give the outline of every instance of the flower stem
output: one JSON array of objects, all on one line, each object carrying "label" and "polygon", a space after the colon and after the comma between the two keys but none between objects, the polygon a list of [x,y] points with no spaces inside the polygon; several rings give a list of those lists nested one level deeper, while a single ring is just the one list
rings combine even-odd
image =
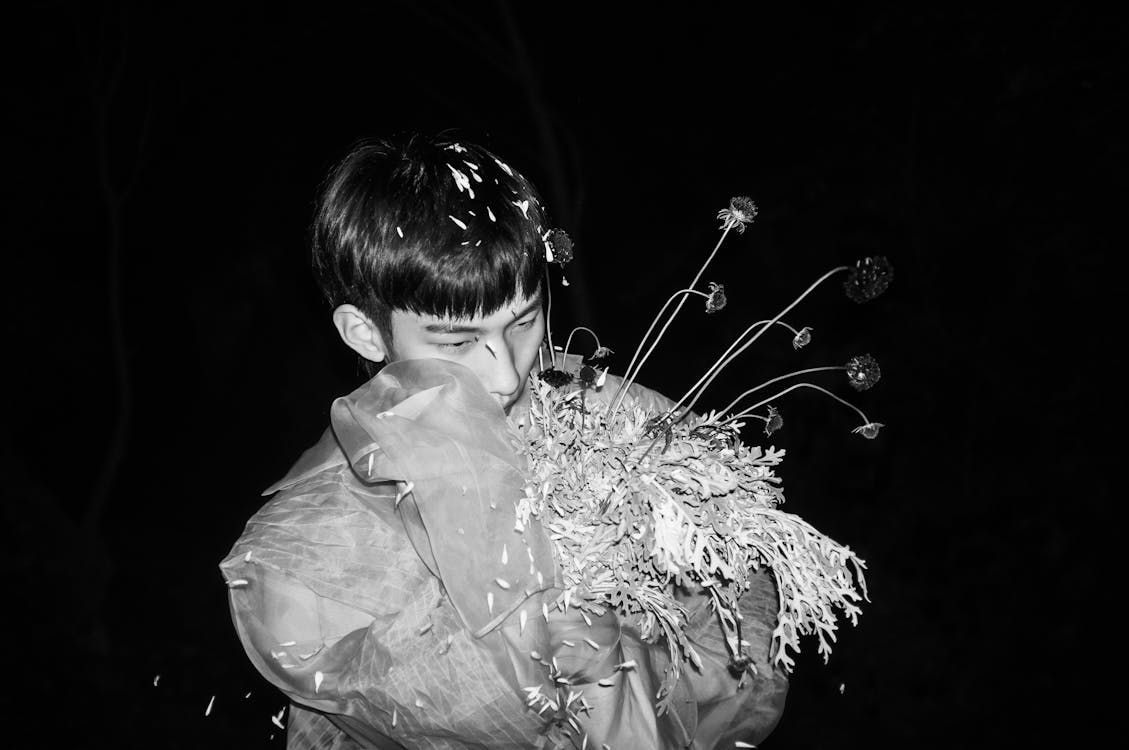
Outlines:
[{"label": "flower stem", "polygon": [[685,400],[691,396],[694,392],[711,374],[714,370],[739,344],[743,338],[747,335],[755,328],[762,325],[767,326],[775,323],[784,327],[791,331],[794,335],[798,335],[798,331],[786,322],[779,320],[774,321],[766,319],[755,322],[739,335],[729,347],[695,384],[686,393],[671,409],[671,413],[681,405]]},{"label": "flower stem", "polygon": [[759,385],[744,392],[723,409],[719,411],[719,415],[728,413],[745,397],[767,386],[779,381],[795,376],[824,371],[841,370],[845,370],[846,366],[825,366],[796,371],[782,375],[764,382]]},{"label": "flower stem", "polygon": [[590,334],[596,341],[597,348],[601,348],[601,344],[597,335],[589,328],[582,326],[578,326],[571,331],[566,341],[562,357],[567,357],[573,335],[579,331],[584,331]]},{"label": "flower stem", "polygon": [[738,419],[753,416],[752,411],[757,408],[796,389],[805,387],[814,389],[821,392],[855,411],[866,423],[870,422],[869,418],[857,407],[835,394],[819,386],[807,382],[803,382],[791,386],[765,399],[718,423],[719,428]]},{"label": "flower stem", "polygon": [[[631,368],[647,338],[673,298],[667,301],[651,325],[636,351],[635,355],[613,400],[609,416],[614,415],[626,393],[627,389],[637,376],[639,371],[685,303],[687,295],[684,290],[675,295],[681,294],[682,298],[677,306],[667,319],[663,327],[648,350],[632,372]],[[727,226],[708,257],[701,267],[687,289],[693,291],[706,269],[712,261],[727,236],[733,227]]]},{"label": "flower stem", "polygon": [[[698,390],[686,407],[685,413],[689,413],[700,397],[720,372],[757,340],[761,335],[818,287],[822,283],[835,274],[841,272],[850,270],[848,266],[839,266],[827,272],[812,284],[792,302],[775,316],[770,323],[764,326],[743,345],[730,355],[723,355],[707,373],[708,377],[700,387],[695,386]],[[671,415],[686,399],[686,395],[667,412]],[[691,389],[687,396],[695,390]],[[747,331],[741,335],[746,335]]]},{"label": "flower stem", "polygon": [[544,267],[545,273],[545,285],[546,303],[547,307],[545,317],[546,334],[550,356],[551,367],[556,367],[555,350],[552,342],[551,325],[552,294],[551,289],[551,277],[550,279],[548,264],[546,263]]}]

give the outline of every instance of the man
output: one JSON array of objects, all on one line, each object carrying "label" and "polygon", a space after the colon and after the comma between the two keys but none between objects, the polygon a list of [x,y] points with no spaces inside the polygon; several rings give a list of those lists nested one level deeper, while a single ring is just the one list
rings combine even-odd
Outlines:
[{"label": "man", "polygon": [[[329,175],[314,224],[313,265],[340,338],[378,375],[333,406],[330,429],[267,494],[278,494],[253,518],[221,567],[230,587],[233,618],[249,657],[262,674],[291,698],[288,748],[539,748],[561,743],[619,748],[712,747],[721,742],[758,740],[772,730],[782,709],[787,680],[769,666],[768,648],[776,607],[771,577],[763,573],[745,599],[745,632],[760,671],[752,680],[728,673],[720,631],[702,596],[685,595],[704,669],[685,669],[674,710],[656,715],[653,695],[665,666],[663,648],[644,643],[612,613],[595,618],[543,608],[561,589],[549,541],[537,524],[515,527],[513,504],[523,491],[523,468],[512,447],[513,428],[522,429],[529,374],[538,365],[546,324],[541,302],[550,229],[536,191],[518,172],[480,146],[416,137],[361,145]],[[530,692],[560,683],[575,688],[577,703],[566,706],[529,701]],[[633,397],[657,406],[670,403],[643,388]],[[587,637],[592,652],[577,652],[573,644]]]}]

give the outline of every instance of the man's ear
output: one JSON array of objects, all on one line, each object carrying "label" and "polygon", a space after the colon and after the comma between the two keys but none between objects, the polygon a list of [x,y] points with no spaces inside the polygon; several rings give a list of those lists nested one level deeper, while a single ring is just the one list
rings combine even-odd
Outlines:
[{"label": "man's ear", "polygon": [[353,305],[345,304],[336,308],[332,315],[333,324],[345,344],[365,359],[374,362],[383,362],[388,356],[388,347],[376,325],[363,313]]}]

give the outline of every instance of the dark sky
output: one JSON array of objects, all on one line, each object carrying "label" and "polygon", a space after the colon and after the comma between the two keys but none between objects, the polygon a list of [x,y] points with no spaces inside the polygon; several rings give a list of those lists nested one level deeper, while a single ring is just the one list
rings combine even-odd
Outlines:
[{"label": "dark sky", "polygon": [[815,328],[815,342],[801,352],[768,337],[717,381],[701,405],[715,408],[765,378],[870,352],[883,364],[883,382],[862,395],[826,382],[887,426],[875,442],[850,435],[856,417],[832,401],[804,392],[783,400],[786,505],[866,558],[872,599],[857,628],[845,627],[828,666],[805,643],[783,720],[764,748],[1051,746],[1094,738],[1112,710],[1097,677],[1112,671],[1120,634],[1103,549],[1112,545],[1112,448],[1124,400],[1112,359],[1122,337],[1110,318],[1118,297],[1110,216],[1122,214],[1125,92],[1124,23],[1067,7],[1036,11],[807,7],[567,3],[402,2],[145,5],[42,2],[11,28],[8,163],[13,164],[4,296],[7,349],[3,443],[11,611],[3,710],[38,747],[282,747],[269,720],[284,700],[251,670],[231,629],[218,565],[271,482],[324,430],[330,402],[364,380],[334,336],[305,264],[307,229],[319,180],[358,137],[453,129],[497,151],[541,188],[556,221],[577,243],[568,286],[554,288],[554,329],[588,324],[621,356],[631,351],[663,299],[688,282],[716,239],[715,213],[735,194],[750,194],[762,209],[757,224],[725,245],[707,276],[728,286],[730,307],[709,319],[687,307],[640,379],[677,396],[750,321],[771,316],[826,270],[869,254],[890,257],[897,277],[887,295],[860,307],[829,285],[802,303],[795,322]]}]

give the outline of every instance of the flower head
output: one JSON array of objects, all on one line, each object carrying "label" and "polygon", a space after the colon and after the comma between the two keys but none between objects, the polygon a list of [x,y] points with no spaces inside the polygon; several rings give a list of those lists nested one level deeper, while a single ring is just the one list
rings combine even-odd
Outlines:
[{"label": "flower head", "polygon": [[615,352],[609,348],[604,346],[598,346],[588,358],[588,361],[601,360],[605,359]]},{"label": "flower head", "polygon": [[569,385],[573,380],[573,375],[569,373],[554,367],[550,367],[540,371],[539,376],[541,380],[554,388],[559,388]]},{"label": "flower head", "polygon": [[893,273],[892,266],[886,257],[882,256],[864,258],[857,262],[855,266],[850,270],[847,281],[843,284],[846,295],[855,302],[862,303],[875,298],[884,292],[893,280]]},{"label": "flower head", "polygon": [[813,330],[811,327],[805,326],[795,335],[792,341],[793,348],[798,350],[811,342],[811,331]]},{"label": "flower head", "polygon": [[718,212],[717,218],[722,221],[721,230],[735,229],[739,233],[743,233],[746,225],[754,220],[758,212],[757,208],[752,199],[746,196],[736,196],[731,199],[729,207]]},{"label": "flower head", "polygon": [[885,424],[876,422],[869,422],[852,430],[852,433],[859,434],[868,439],[873,439],[877,437],[880,429]]},{"label": "flower head", "polygon": [[583,365],[578,372],[577,379],[581,386],[587,388],[595,387],[599,374],[596,369],[589,365]]},{"label": "flower head", "polygon": [[709,294],[706,303],[706,313],[713,313],[721,310],[727,305],[727,299],[724,285],[711,282],[709,284]]},{"label": "flower head", "polygon": [[851,386],[860,391],[865,391],[872,387],[880,380],[881,370],[876,360],[870,354],[863,354],[851,358],[846,365],[847,374]]},{"label": "flower head", "polygon": [[549,237],[547,241],[553,250],[546,259],[550,262],[556,262],[562,267],[572,260],[574,256],[572,242],[566,231],[559,229],[554,229],[549,232]]},{"label": "flower head", "polygon": [[765,434],[769,436],[783,427],[783,420],[776,408],[772,406],[768,406],[768,416],[766,420],[765,430]]}]

